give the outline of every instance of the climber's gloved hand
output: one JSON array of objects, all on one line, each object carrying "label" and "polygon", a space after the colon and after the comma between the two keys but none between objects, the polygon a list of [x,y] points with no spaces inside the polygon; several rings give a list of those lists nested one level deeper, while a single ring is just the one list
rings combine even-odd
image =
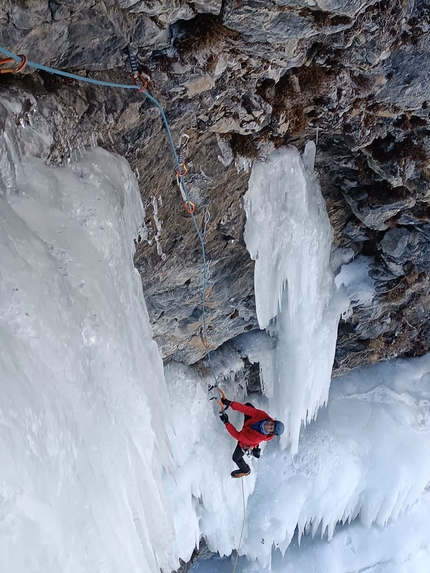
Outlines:
[{"label": "climber's gloved hand", "polygon": [[229,421],[228,415],[224,412],[223,411],[220,415],[220,417],[221,421],[225,424],[227,424]]},{"label": "climber's gloved hand", "polygon": [[256,458],[258,459],[260,457],[261,453],[261,449],[258,447],[256,447],[252,449],[252,455]]},{"label": "climber's gloved hand", "polygon": [[220,399],[222,400],[221,401],[225,408],[226,409],[231,405],[231,401],[224,397]]}]

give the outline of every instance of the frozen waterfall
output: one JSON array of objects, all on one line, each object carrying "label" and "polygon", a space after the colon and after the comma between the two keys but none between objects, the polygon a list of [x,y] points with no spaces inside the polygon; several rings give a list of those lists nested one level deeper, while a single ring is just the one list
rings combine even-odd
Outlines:
[{"label": "frozen waterfall", "polygon": [[[85,153],[79,161],[68,167],[53,169],[28,156],[21,164],[12,121],[6,123],[0,143],[1,170],[0,187],[0,532],[1,572],[83,573],[95,570],[124,573],[169,571],[175,564],[169,551],[175,535],[161,480],[163,468],[172,464],[166,430],[168,402],[161,357],[152,335],[137,271],[133,267],[133,236],[144,217],[135,178],[126,161],[100,149]],[[34,145],[37,133],[27,134]]]},{"label": "frozen waterfall", "polygon": [[[218,418],[218,407],[206,392],[211,379],[196,368],[170,363],[165,369],[152,336],[139,276],[133,266],[133,237],[144,219],[137,183],[126,161],[100,149],[90,150],[63,168],[48,167],[38,158],[53,136],[40,116],[22,126],[13,119],[21,104],[9,101],[9,115],[0,114],[3,130],[0,140],[0,544],[2,573],[86,573],[97,570],[112,573],[157,573],[178,568],[180,559],[188,562],[202,537],[215,555],[192,566],[195,573],[230,573],[244,525],[237,573],[345,573],[371,571],[375,573],[427,573],[430,556],[429,496],[430,470],[430,358],[399,360],[360,369],[333,381],[326,407],[301,431],[297,453],[281,448],[277,439],[263,446],[261,459],[249,459],[253,473],[243,481],[230,479],[234,442]],[[330,238],[324,208],[312,171],[312,148],[308,148],[304,162],[294,149],[277,151],[268,163],[255,168],[251,182],[261,184],[262,210],[257,209],[258,196],[247,204],[250,217],[258,217],[259,232],[247,230],[247,241],[254,242],[259,289],[267,298],[258,301],[261,325],[276,328],[277,337],[269,338],[265,332],[251,332],[213,356],[215,370],[225,377],[226,395],[270,411],[289,407],[290,437],[326,396],[328,382],[315,375],[332,360],[332,349],[323,338],[337,320],[333,283],[327,260]],[[364,303],[372,297],[372,284],[367,275],[368,261],[362,260],[343,268],[336,283],[345,285],[346,297]],[[245,389],[231,380],[243,366],[241,354],[264,365],[266,396],[245,394]],[[287,383],[301,378],[315,385],[302,390],[292,384],[287,402],[282,381],[269,373],[281,366],[281,349],[286,360],[294,360]],[[239,429],[244,417],[232,411],[229,418]],[[296,181],[285,201],[285,181]],[[242,484],[245,506],[243,521]]]},{"label": "frozen waterfall", "polygon": [[245,198],[246,219],[245,240],[251,256],[255,261],[255,291],[257,314],[260,327],[277,336],[277,344],[273,359],[273,366],[268,372],[262,371],[264,389],[270,400],[271,413],[286,423],[287,432],[282,438],[283,445],[290,445],[293,452],[297,452],[301,423],[312,420],[320,406],[327,402],[336,342],[338,321],[346,300],[336,291],[330,265],[332,232],[325,205],[314,171],[315,145],[309,142],[301,159],[296,148],[291,147],[274,151],[266,163],[258,163],[254,166]]}]

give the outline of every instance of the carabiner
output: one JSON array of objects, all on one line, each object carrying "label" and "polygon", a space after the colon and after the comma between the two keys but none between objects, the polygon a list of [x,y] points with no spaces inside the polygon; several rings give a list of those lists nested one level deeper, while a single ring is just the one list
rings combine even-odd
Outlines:
[{"label": "carabiner", "polygon": [[0,66],[13,63],[18,65],[16,68],[12,67],[4,68],[0,68],[0,74],[13,73],[18,73],[22,71],[26,66],[27,60],[26,56],[22,54],[17,54],[21,58],[21,62],[17,62],[14,58],[10,57],[5,58],[0,61]]}]

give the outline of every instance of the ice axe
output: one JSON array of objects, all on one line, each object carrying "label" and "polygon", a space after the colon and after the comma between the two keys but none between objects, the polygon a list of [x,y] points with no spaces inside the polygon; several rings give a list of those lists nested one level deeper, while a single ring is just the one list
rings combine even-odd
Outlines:
[{"label": "ice axe", "polygon": [[[225,407],[221,400],[214,396],[214,397],[211,398],[211,400],[216,400],[219,404],[221,408],[221,413],[224,411]],[[217,388],[221,395],[221,399],[226,399],[225,392],[224,394],[223,390],[218,387]]]}]

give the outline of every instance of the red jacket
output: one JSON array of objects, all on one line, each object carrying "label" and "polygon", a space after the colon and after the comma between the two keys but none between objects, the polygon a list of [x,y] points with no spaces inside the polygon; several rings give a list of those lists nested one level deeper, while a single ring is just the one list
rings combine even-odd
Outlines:
[{"label": "red jacket", "polygon": [[265,435],[252,428],[252,424],[266,420],[274,421],[267,413],[261,410],[233,401],[230,405],[232,409],[252,417],[245,421],[241,431],[237,431],[235,427],[229,422],[225,425],[227,430],[233,438],[237,439],[241,447],[245,449],[256,447],[263,441],[269,441],[275,436],[271,435]]}]

